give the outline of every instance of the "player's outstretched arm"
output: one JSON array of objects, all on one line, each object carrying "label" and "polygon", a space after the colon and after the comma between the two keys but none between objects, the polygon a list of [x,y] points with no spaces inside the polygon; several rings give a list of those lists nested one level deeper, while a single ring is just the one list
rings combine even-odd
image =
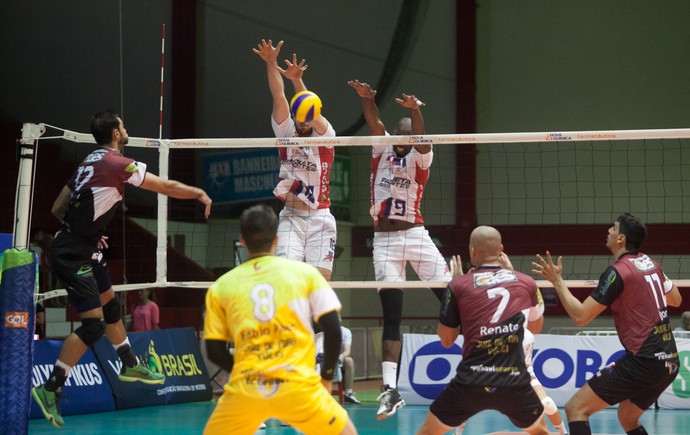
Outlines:
[{"label": "player's outstretched arm", "polygon": [[543,277],[553,285],[561,302],[569,315],[575,322],[576,326],[586,326],[593,319],[605,310],[606,306],[598,302],[590,296],[584,302],[580,302],[567,287],[562,277],[562,257],[558,256],[557,263],[554,263],[551,254],[547,250],[545,258],[538,254],[537,257],[538,262],[532,262],[532,273]]},{"label": "player's outstretched arm", "polygon": [[[424,120],[420,108],[426,105],[414,95],[408,95],[403,93],[401,98],[396,98],[395,102],[410,110],[411,126],[411,135],[421,135],[425,133],[425,127]],[[425,154],[431,151],[431,144],[417,144],[413,147],[422,154]]]},{"label": "player's outstretched arm", "polygon": [[277,58],[279,54],[284,41],[279,41],[277,45],[273,46],[272,40],[262,40],[257,47],[252,49],[260,58],[266,62],[267,74],[269,87],[273,100],[273,110],[272,114],[273,118],[278,124],[282,124],[289,116],[289,107],[288,102],[285,96],[284,82],[277,62]]},{"label": "player's outstretched arm", "polygon": [[373,90],[369,84],[359,82],[359,80],[351,80],[346,83],[358,93],[362,101],[364,117],[370,130],[370,134],[376,136],[385,134],[385,126],[379,116],[379,111],[375,101],[375,96],[377,91]]},{"label": "player's outstretched arm", "polygon": [[[289,80],[290,80],[293,86],[295,94],[304,91],[308,90],[303,80],[303,73],[307,70],[308,66],[303,58],[299,63],[297,60],[297,56],[293,53],[292,61],[287,59],[284,61],[286,65],[285,69],[279,69],[280,73]],[[321,135],[325,134],[328,129],[328,122],[326,118],[321,115],[317,117],[310,123],[312,127],[317,133]]]},{"label": "player's outstretched arm", "polygon": [[179,199],[196,199],[202,203],[205,207],[204,215],[208,219],[210,213],[212,202],[204,190],[173,180],[165,180],[147,171],[144,181],[139,187],[152,191],[163,194],[167,196]]}]

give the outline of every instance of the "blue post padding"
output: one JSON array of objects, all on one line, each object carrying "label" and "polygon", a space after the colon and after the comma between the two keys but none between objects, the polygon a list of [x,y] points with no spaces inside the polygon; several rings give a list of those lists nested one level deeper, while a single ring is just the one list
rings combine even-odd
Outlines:
[{"label": "blue post padding", "polygon": [[36,265],[34,253],[30,251],[13,249],[3,252],[2,279],[0,283],[0,312],[2,316],[0,323],[0,431],[4,434],[28,434],[28,422],[30,403],[31,375],[35,310],[34,295],[36,280]]}]

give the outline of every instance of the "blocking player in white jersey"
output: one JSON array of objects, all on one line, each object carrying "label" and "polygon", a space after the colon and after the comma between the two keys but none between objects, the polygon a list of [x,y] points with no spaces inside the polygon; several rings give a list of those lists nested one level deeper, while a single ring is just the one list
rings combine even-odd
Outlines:
[{"label": "blocking player in white jersey", "polygon": [[[447,263],[425,229],[420,209],[422,195],[429,176],[433,153],[430,143],[409,145],[373,145],[371,164],[371,213],[375,229],[373,245],[374,267],[377,281],[406,281],[405,267],[408,261],[422,280],[450,282],[451,276]],[[381,300],[384,322],[382,338],[382,364],[383,382],[380,407],[377,414],[379,420],[389,417],[406,404],[397,391],[397,364],[401,348],[400,324],[402,315],[403,291],[398,288],[379,288],[379,295]],[[374,99],[376,92],[367,84],[356,80],[347,82],[358,94],[362,101],[364,115],[372,135],[389,135],[382,122]],[[403,94],[396,102],[410,111],[410,117],[400,119],[393,134],[407,135],[424,133],[424,123],[420,108],[424,104],[413,95]],[[440,302],[443,295],[443,288],[433,290]]]},{"label": "blocking player in white jersey", "polygon": [[[326,279],[330,279],[333,265],[336,239],[336,220],[330,212],[329,182],[334,156],[334,146],[316,146],[308,147],[287,146],[279,148],[281,164],[278,184],[273,192],[285,205],[280,214],[278,232],[279,238],[276,255],[299,261],[304,261],[315,266]],[[292,61],[285,60],[286,69],[278,67],[277,58],[283,44],[282,40],[274,47],[271,39],[262,41],[253,51],[266,62],[268,81],[273,100],[271,122],[276,138],[305,137],[334,137],[336,132],[325,117],[319,116],[311,122],[297,122],[291,118],[288,100],[285,95],[283,75],[293,84],[295,93],[307,90],[302,77],[307,67],[303,58],[299,64],[294,53]]]}]

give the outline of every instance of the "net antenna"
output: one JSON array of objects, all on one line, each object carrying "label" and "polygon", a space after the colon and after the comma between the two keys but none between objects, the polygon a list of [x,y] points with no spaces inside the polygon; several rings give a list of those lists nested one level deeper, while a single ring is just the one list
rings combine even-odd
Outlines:
[{"label": "net antenna", "polygon": [[[156,278],[156,282],[165,282],[167,279],[167,235],[168,227],[167,223],[168,211],[168,196],[159,193],[157,196],[158,200],[157,221]],[[165,22],[162,26],[161,51],[160,103],[159,112],[159,142],[160,146],[159,159],[159,165],[160,177],[165,180],[169,179],[169,150],[162,139],[163,117],[164,80],[165,62]]]}]

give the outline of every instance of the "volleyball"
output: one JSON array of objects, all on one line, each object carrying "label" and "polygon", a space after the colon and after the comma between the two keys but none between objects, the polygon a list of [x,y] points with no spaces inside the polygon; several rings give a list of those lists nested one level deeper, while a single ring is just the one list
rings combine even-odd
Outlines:
[{"label": "volleyball", "polygon": [[311,122],[320,116],[322,104],[320,98],[314,93],[310,91],[301,91],[294,95],[290,104],[290,108],[293,118],[298,122]]}]

